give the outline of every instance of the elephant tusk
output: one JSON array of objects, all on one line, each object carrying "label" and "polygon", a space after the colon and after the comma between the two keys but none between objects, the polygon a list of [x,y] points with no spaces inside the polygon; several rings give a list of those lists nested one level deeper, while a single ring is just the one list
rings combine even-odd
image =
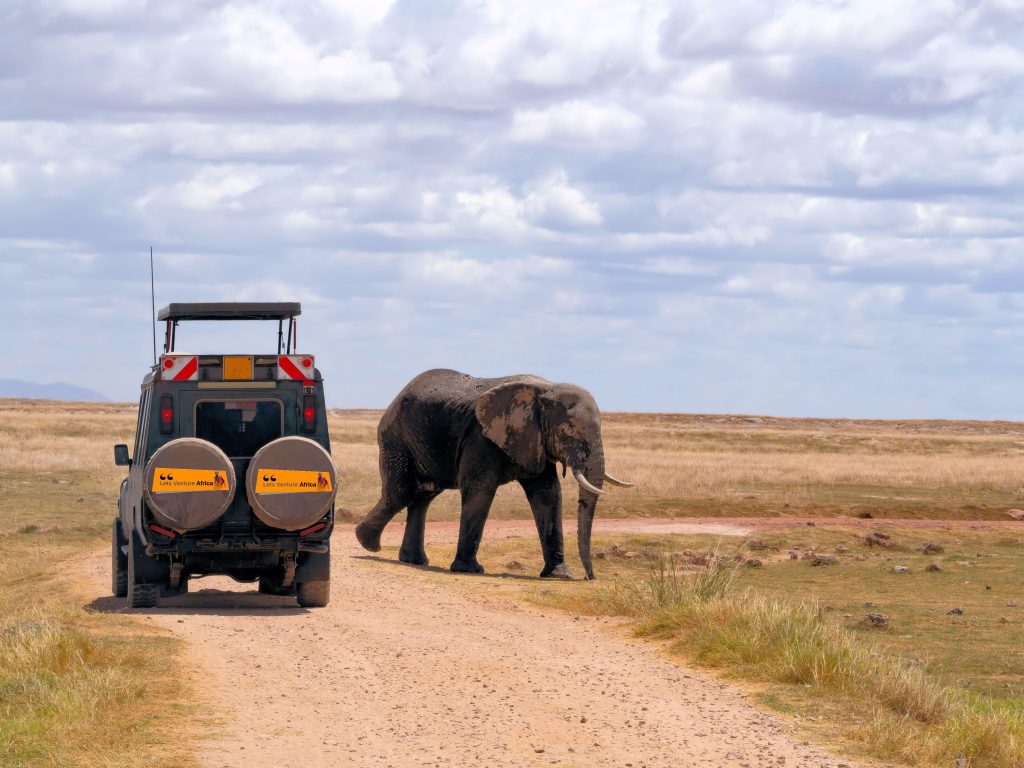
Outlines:
[{"label": "elephant tusk", "polygon": [[581,488],[597,495],[601,495],[605,493],[604,491],[596,487],[589,482],[581,470],[574,470],[574,475]]},{"label": "elephant tusk", "polygon": [[605,473],[604,477],[605,481],[614,486],[625,488],[633,488],[635,484],[619,480],[607,473]]}]

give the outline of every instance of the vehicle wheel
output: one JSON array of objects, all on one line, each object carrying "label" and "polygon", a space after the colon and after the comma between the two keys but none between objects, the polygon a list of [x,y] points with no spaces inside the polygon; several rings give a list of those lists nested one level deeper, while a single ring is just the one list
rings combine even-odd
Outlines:
[{"label": "vehicle wheel", "polygon": [[114,519],[112,529],[112,549],[111,558],[112,594],[116,597],[123,598],[127,596],[128,583],[127,564],[127,555],[123,552],[122,547],[125,543],[121,534],[120,520]]},{"label": "vehicle wheel", "polygon": [[297,598],[298,604],[302,607],[324,607],[328,605],[330,597],[330,581],[311,581],[299,583],[297,587]]},{"label": "vehicle wheel", "polygon": [[127,574],[127,585],[126,594],[128,606],[132,608],[150,608],[156,606],[160,595],[160,584],[152,584],[138,583],[135,578],[137,553],[134,546],[129,546]]}]

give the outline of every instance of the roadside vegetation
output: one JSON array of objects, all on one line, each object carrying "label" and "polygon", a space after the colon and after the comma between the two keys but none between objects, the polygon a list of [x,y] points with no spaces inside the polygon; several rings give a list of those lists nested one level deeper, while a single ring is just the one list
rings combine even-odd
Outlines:
[{"label": "roadside vegetation", "polygon": [[961,753],[972,765],[1005,768],[1024,764],[1024,711],[1019,702],[975,693],[945,684],[915,661],[895,653],[886,643],[858,636],[818,603],[771,595],[751,588],[739,588],[732,580],[716,572],[741,566],[715,562],[692,575],[680,576],[671,560],[663,560],[646,576],[631,582],[619,582],[584,605],[591,610],[615,612],[635,617],[637,635],[670,641],[673,651],[707,666],[725,671],[731,677],[763,684],[805,688],[786,697],[798,707],[802,699],[808,712],[818,711],[823,698],[826,710],[838,715],[833,725],[856,722],[845,735],[848,740],[864,740],[864,750],[883,758],[895,758],[912,765],[950,766]]},{"label": "roadside vegetation", "polygon": [[70,561],[109,545],[109,528],[121,475],[112,464],[112,443],[131,441],[133,414],[121,407],[71,405],[0,400],[0,764],[6,768],[149,765],[175,767],[195,764],[187,752],[196,726],[195,707],[185,707],[186,682],[176,659],[178,642],[149,628],[142,619],[105,612],[114,607],[98,600],[70,576]]},{"label": "roadside vegetation", "polygon": [[[845,751],[910,766],[949,767],[961,753],[972,768],[1007,768],[1024,765],[1024,655],[1019,642],[1024,624],[1024,523],[1018,538],[999,528],[948,527],[923,530],[884,525],[862,528],[792,526],[749,537],[655,536],[643,535],[604,537],[596,545],[598,583],[541,583],[507,578],[540,568],[536,542],[524,537],[489,544],[486,561],[498,563],[492,583],[479,586],[491,595],[496,581],[509,596],[582,614],[626,617],[634,634],[666,644],[668,652],[754,687],[761,702],[783,712],[795,727]],[[815,566],[814,557],[835,558],[835,563]]]}]

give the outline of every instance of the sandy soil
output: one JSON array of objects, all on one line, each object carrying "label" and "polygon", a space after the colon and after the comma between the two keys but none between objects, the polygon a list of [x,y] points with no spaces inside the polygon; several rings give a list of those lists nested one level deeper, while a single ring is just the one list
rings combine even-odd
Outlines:
[{"label": "sandy soil", "polygon": [[[659,534],[695,534],[729,536],[746,536],[763,527],[768,518],[661,518],[599,519],[594,522],[594,536],[639,533],[654,535]],[[483,544],[487,541],[521,537],[536,538],[536,528],[532,519],[488,520]],[[428,542],[453,544],[458,541],[459,521],[429,521],[427,532]],[[405,524],[396,519],[385,529],[382,541],[383,546],[400,546]],[[572,518],[564,522],[565,536],[568,550],[575,550],[576,533],[575,529],[576,521]]]},{"label": "sandy soil", "polygon": [[[594,536],[629,534],[688,534],[744,537],[759,532],[814,526],[862,529],[874,529],[894,527],[926,530],[952,528],[975,530],[1004,531],[1009,535],[1018,535],[1024,532],[1024,521],[1008,520],[891,519],[870,519],[839,515],[826,517],[704,517],[596,519],[594,523]],[[536,537],[536,531],[532,519],[513,520],[488,520],[484,541],[520,537]],[[459,523],[455,521],[429,521],[427,530],[428,542],[454,544],[458,537]],[[397,519],[386,528],[381,542],[386,546],[400,546],[404,527]],[[569,519],[564,522],[567,551],[575,551],[575,519]]]},{"label": "sandy soil", "polygon": [[[165,601],[149,618],[186,640],[196,688],[225,718],[224,733],[201,744],[201,762],[210,768],[255,768],[353,766],[728,766],[738,768],[835,768],[855,765],[801,741],[781,719],[754,708],[743,691],[661,657],[656,645],[629,639],[620,623],[533,609],[485,594],[486,577],[431,573],[367,555],[356,544],[349,528],[336,532],[331,606],[316,610],[297,609],[293,600],[258,595],[251,586],[212,577],[194,582],[194,593]],[[745,528],[710,530],[694,521],[603,521],[601,529],[734,533]],[[89,590],[103,596],[109,583],[105,556],[86,560]],[[532,523],[494,522],[487,535],[533,535]],[[455,527],[433,524],[427,534],[435,542],[451,539]],[[123,601],[100,597],[96,606],[118,610]],[[397,542],[401,529],[394,525],[387,538]],[[460,589],[472,578],[477,589]]]}]

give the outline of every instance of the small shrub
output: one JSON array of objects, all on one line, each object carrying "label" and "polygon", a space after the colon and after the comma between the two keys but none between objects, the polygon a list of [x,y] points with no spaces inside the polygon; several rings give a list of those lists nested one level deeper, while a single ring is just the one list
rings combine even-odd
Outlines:
[{"label": "small shrub", "polygon": [[598,591],[592,599],[594,608],[601,612],[639,617],[671,611],[694,602],[706,602],[732,591],[738,578],[738,572],[742,562],[721,555],[716,551],[688,559],[689,563],[695,560],[706,564],[694,570],[682,570],[677,564],[677,557],[671,554],[660,553],[652,562],[646,577],[636,580],[618,580]]}]

